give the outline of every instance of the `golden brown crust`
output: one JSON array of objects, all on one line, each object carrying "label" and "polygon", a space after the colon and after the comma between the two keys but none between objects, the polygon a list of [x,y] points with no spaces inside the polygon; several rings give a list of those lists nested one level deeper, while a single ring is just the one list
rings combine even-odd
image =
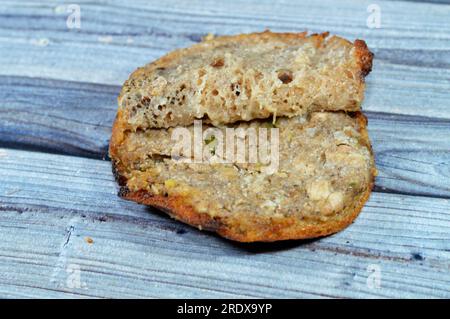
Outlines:
[{"label": "golden brown crust", "polygon": [[117,181],[121,186],[126,184],[126,181],[123,176],[120,175],[120,172],[124,170],[120,162],[117,161],[118,156],[117,151],[118,153],[118,148],[124,140],[124,135],[126,130],[121,110],[119,109],[114,122],[112,129],[112,133],[109,145],[109,155],[112,160],[113,164],[113,172]]},{"label": "golden brown crust", "polygon": [[371,72],[373,59],[374,54],[369,50],[365,41],[357,39],[356,41],[355,39],[354,45],[356,49],[356,53],[358,64],[360,65],[361,73],[361,79],[363,80],[365,76],[369,74]]},{"label": "golden brown crust", "polygon": [[241,242],[270,242],[283,240],[304,239],[320,237],[326,236],[337,232],[348,226],[359,214],[370,195],[373,184],[373,179],[369,188],[362,194],[360,198],[351,209],[351,213],[347,214],[345,219],[330,222],[323,225],[301,225],[295,217],[288,217],[276,219],[267,217],[263,218],[248,218],[244,220],[223,220],[219,218],[214,218],[205,213],[198,213],[180,197],[173,197],[153,196],[145,191],[129,192],[121,196],[125,199],[152,206],[161,210],[167,213],[173,218],[198,228],[215,232],[224,237],[233,240]]},{"label": "golden brown crust", "polygon": [[[181,196],[166,196],[154,195],[144,190],[130,192],[126,187],[122,187],[119,194],[122,198],[158,208],[178,220],[198,228],[215,232],[222,236],[232,240],[243,242],[253,242],[257,241],[268,242],[283,240],[312,238],[325,236],[338,232],[350,224],[358,215],[369,197],[373,187],[376,170],[372,167],[370,183],[366,190],[355,199],[352,204],[343,211],[344,218],[335,220],[332,219],[325,223],[317,224],[307,224],[302,222],[294,216],[284,217],[259,216],[255,215],[242,217],[238,214],[230,217],[213,217],[205,213],[199,213],[189,204],[189,200]],[[353,114],[359,124],[359,129],[362,139],[361,143],[368,147],[369,151],[373,155],[367,131],[367,119],[360,111]],[[124,180],[115,168],[115,175],[119,182]],[[114,143],[111,144],[114,153]]]},{"label": "golden brown crust", "polygon": [[[210,46],[217,47],[224,44],[236,42],[249,43],[257,41],[267,41],[276,40],[287,43],[302,39],[308,38],[315,42],[316,47],[320,47],[329,35],[329,32],[317,33],[307,36],[307,31],[296,33],[277,33],[266,30],[267,31],[247,34],[229,35],[222,36],[193,45],[191,47],[174,50],[163,56],[157,60],[137,69],[131,74],[130,78],[136,77],[142,73],[147,73],[153,69],[164,68],[173,63],[178,63],[179,59],[184,56],[191,55],[204,50],[205,46]],[[370,73],[372,66],[373,53],[369,50],[367,45],[364,40],[356,39],[353,44],[356,49],[355,53],[361,67],[363,77]],[[348,40],[335,36],[332,38],[339,39],[343,43],[352,44]],[[120,99],[123,92],[121,92]]]},{"label": "golden brown crust", "polygon": [[[205,49],[205,46],[217,47],[224,44],[236,42],[246,43],[250,43],[258,41],[267,41],[276,40],[288,43],[299,39],[303,39],[307,37],[307,32],[295,33],[276,33],[266,30],[267,31],[247,34],[229,35],[222,36],[193,45],[191,47],[178,49],[170,52],[159,59],[149,64],[143,68],[140,68],[134,72],[142,72],[146,68],[156,69],[162,67],[166,67],[173,62],[178,63],[179,59],[185,56],[195,54]],[[321,34],[313,34],[308,37],[316,40],[316,45],[319,46],[328,35],[330,33],[326,32]]]}]

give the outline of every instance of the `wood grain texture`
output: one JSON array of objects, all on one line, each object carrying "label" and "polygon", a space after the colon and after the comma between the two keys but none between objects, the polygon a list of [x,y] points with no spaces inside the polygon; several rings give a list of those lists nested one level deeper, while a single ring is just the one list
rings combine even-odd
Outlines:
[{"label": "wood grain texture", "polygon": [[198,42],[206,34],[229,34],[258,31],[267,28],[277,31],[304,31],[319,32],[328,31],[351,39],[364,38],[375,54],[374,71],[367,79],[368,87],[365,109],[371,111],[445,118],[450,119],[450,109],[448,105],[450,86],[450,6],[437,4],[376,1],[381,10],[381,29],[367,28],[368,6],[372,1],[347,0],[336,3],[330,0],[324,1],[227,1],[219,4],[215,1],[189,1],[167,0],[163,4],[159,1],[127,1],[111,0],[99,2],[89,0],[77,1],[81,9],[81,29],[68,29],[66,25],[67,14],[65,6],[50,0],[37,1],[8,1],[0,6],[0,65],[0,75],[49,78],[59,80],[115,85],[120,86],[134,69],[157,58],[171,50]]},{"label": "wood grain texture", "polygon": [[[381,10],[381,29],[369,29],[366,24],[370,0],[320,1],[252,0],[216,1],[144,0],[130,1],[108,0],[76,0],[81,8],[81,29],[67,29],[67,4],[50,0],[1,1],[0,11],[0,148],[0,172],[0,297],[176,297],[180,298],[241,297],[431,297],[450,298],[450,13],[450,6],[435,0],[430,2],[376,1]],[[174,221],[155,210],[119,199],[109,162],[105,161],[110,130],[116,109],[116,98],[122,84],[134,69],[157,58],[171,50],[198,42],[208,33],[220,35],[265,30],[328,32],[352,39],[363,38],[375,54],[374,70],[367,79],[367,95],[363,106],[369,118],[369,130],[379,170],[375,190],[357,221],[344,231],[325,239],[267,244],[237,244]],[[373,270],[381,272],[381,287],[372,289],[368,283]],[[79,270],[80,286],[76,282]],[[21,151],[17,148],[40,152]],[[65,156],[48,153],[70,154]]]},{"label": "wood grain texture", "polygon": [[369,112],[367,115],[369,119],[368,131],[374,151],[376,164],[380,174],[376,179],[376,189],[380,191],[388,191],[407,194],[414,194],[450,198],[450,121],[417,116],[401,116],[390,114]]},{"label": "wood grain texture", "polygon": [[12,77],[0,77],[0,141],[0,145],[75,155],[99,158],[106,158],[111,129],[117,107],[117,97],[120,87],[115,86],[36,78]]},{"label": "wood grain texture", "polygon": [[[401,195],[374,193],[356,222],[339,234],[316,241],[297,241],[262,245],[237,244],[179,223],[143,206],[121,200],[116,195],[116,188],[108,162],[74,157],[1,149],[0,154],[0,174],[3,178],[0,189],[0,295],[4,297],[203,297],[450,297],[450,202],[446,199],[438,199]],[[371,288],[366,284],[372,268],[381,271],[381,288]],[[80,269],[81,288],[71,286],[74,270]],[[91,237],[94,243],[87,243],[86,237]]]}]

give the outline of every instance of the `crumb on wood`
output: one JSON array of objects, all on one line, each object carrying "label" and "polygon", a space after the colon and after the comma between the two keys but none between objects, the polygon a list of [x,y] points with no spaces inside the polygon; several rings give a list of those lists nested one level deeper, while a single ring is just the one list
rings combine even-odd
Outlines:
[{"label": "crumb on wood", "polygon": [[107,36],[100,36],[97,38],[98,42],[108,44],[113,42],[113,37],[109,35]]},{"label": "crumb on wood", "polygon": [[30,40],[31,44],[37,46],[45,47],[49,45],[50,42],[49,39],[45,38],[41,38],[37,39],[34,39]]}]

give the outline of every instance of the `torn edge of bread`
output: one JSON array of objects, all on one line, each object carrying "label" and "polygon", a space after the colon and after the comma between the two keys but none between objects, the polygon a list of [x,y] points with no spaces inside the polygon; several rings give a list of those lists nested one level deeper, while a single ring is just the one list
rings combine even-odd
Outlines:
[{"label": "torn edge of bread", "polygon": [[275,33],[266,31],[260,33],[215,37],[187,48],[176,50],[145,66],[136,70],[126,82],[119,97],[119,106],[122,113],[123,126],[131,130],[151,128],[164,128],[192,124],[195,119],[202,119],[215,125],[231,123],[275,116],[285,116],[290,117],[305,114],[312,111],[359,111],[364,97],[364,77],[371,71],[373,55],[363,40],[356,40],[352,43],[337,36],[328,37],[328,32],[306,36],[306,32],[296,33]]}]

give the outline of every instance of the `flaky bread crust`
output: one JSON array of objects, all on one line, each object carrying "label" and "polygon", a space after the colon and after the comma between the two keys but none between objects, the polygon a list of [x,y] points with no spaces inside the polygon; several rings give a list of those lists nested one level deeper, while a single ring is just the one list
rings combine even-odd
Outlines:
[{"label": "flaky bread crust", "polygon": [[[373,164],[370,174],[371,178],[367,189],[355,198],[350,206],[346,207],[340,214],[346,217],[336,220],[331,219],[323,224],[307,224],[295,217],[251,216],[238,214],[227,217],[212,217],[206,213],[198,213],[189,203],[187,198],[180,196],[160,196],[151,194],[144,190],[130,191],[126,186],[126,180],[120,173],[122,169],[120,161],[113,162],[114,172],[117,180],[122,187],[119,194],[122,198],[158,208],[178,220],[198,228],[215,232],[229,239],[242,242],[253,242],[257,241],[266,242],[294,239],[304,239],[325,236],[338,232],[350,224],[357,217],[365,203],[368,199],[373,186],[376,170]],[[354,115],[359,124],[359,132],[361,136],[361,143],[368,148],[373,159],[373,154],[367,131],[367,118],[359,112]],[[111,143],[111,154],[117,154],[117,144]],[[116,125],[114,131],[121,130]]]},{"label": "flaky bread crust", "polygon": [[[364,91],[364,77],[371,71],[373,55],[363,40],[357,40],[353,43],[336,36],[328,37],[328,33],[307,35],[307,33],[276,33],[266,32],[217,37],[183,49],[175,50],[155,61],[134,71],[125,84],[119,97],[119,103],[126,128],[133,130],[140,128],[166,128],[181,125],[190,125],[196,117],[211,120],[212,125],[227,124],[239,121],[274,116],[295,116],[311,111],[359,111]],[[305,54],[308,50],[292,53],[286,63],[281,63],[279,71],[273,70],[267,71],[262,80],[263,69],[269,69],[273,61],[263,67],[249,66],[250,61],[236,53],[229,60],[241,66],[223,71],[228,66],[228,58],[223,56],[221,49],[239,44],[243,49],[269,43],[293,48],[308,42],[312,48],[332,47],[329,59],[318,69],[311,69],[297,70],[298,65],[307,65],[310,58],[314,60],[317,56]],[[340,66],[339,72],[333,72],[334,63],[345,60],[345,66]],[[202,59],[199,65],[195,64],[195,57],[206,53],[210,54]],[[343,49],[346,53],[341,56],[334,58],[333,51]],[[287,51],[279,49],[272,52],[275,56]],[[295,59],[301,59],[297,64],[289,66]],[[287,102],[279,96],[289,95]],[[257,58],[253,57],[252,61],[257,64]],[[298,72],[299,83],[294,72]],[[307,82],[315,83],[311,88]],[[327,71],[327,63],[332,68]],[[226,82],[224,78],[229,79],[232,83]],[[354,55],[350,58],[348,52]],[[242,58],[242,62],[235,62]],[[279,72],[278,76],[273,72]]]}]

